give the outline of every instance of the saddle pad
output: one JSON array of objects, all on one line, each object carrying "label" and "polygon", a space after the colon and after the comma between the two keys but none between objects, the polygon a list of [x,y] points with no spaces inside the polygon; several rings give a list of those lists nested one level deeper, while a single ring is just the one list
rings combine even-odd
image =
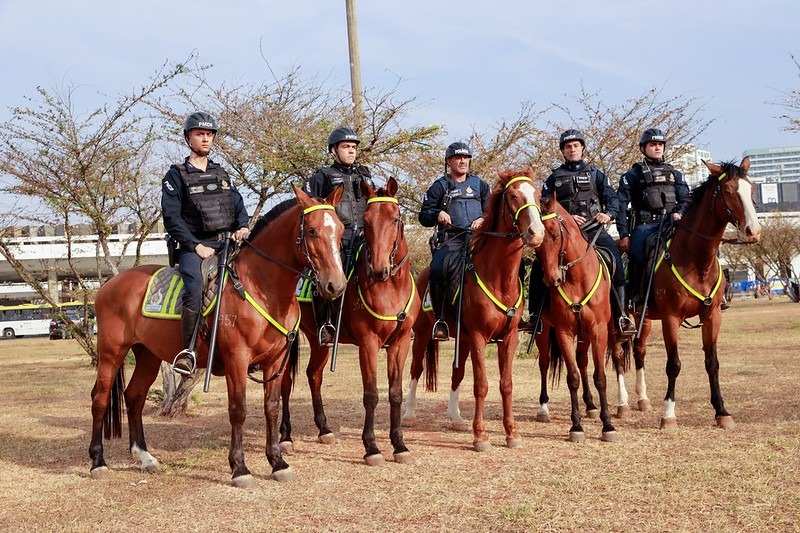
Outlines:
[{"label": "saddle pad", "polygon": [[422,301],[422,310],[425,312],[432,312],[433,310],[432,303],[430,295],[430,289],[427,285]]},{"label": "saddle pad", "polygon": [[154,318],[169,319],[180,319],[182,307],[183,280],[178,271],[170,267],[165,267],[158,270],[151,276],[143,302],[142,309],[143,316]]},{"label": "saddle pad", "polygon": [[304,277],[302,277],[298,282],[295,295],[300,303],[311,303],[312,301],[313,291],[314,287],[311,279]]}]

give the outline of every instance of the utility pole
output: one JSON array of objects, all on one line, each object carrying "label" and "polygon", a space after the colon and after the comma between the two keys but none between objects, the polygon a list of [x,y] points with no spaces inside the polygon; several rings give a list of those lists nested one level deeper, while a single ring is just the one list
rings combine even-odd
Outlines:
[{"label": "utility pole", "polygon": [[363,127],[364,116],[363,95],[361,76],[360,57],[359,53],[357,27],[355,4],[355,0],[345,0],[346,6],[347,27],[350,65],[351,91],[354,109],[355,128],[360,131]]}]

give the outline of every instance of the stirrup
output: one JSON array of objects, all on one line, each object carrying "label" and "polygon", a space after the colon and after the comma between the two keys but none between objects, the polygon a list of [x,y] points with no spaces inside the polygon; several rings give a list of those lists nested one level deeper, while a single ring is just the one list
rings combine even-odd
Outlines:
[{"label": "stirrup", "polygon": [[336,329],[332,323],[328,322],[322,325],[321,325],[318,331],[318,341],[321,346],[325,347],[329,347],[333,346],[335,338]]},{"label": "stirrup", "polygon": [[196,354],[190,349],[186,348],[177,354],[172,364],[173,371],[184,376],[191,376],[196,371]]},{"label": "stirrup", "polygon": [[629,338],[636,334],[637,330],[636,325],[630,317],[624,315],[618,318],[618,327],[619,337],[624,339]]},{"label": "stirrup", "polygon": [[446,322],[441,319],[437,319],[433,326],[431,337],[432,340],[437,341],[444,341],[449,340],[449,328]]}]

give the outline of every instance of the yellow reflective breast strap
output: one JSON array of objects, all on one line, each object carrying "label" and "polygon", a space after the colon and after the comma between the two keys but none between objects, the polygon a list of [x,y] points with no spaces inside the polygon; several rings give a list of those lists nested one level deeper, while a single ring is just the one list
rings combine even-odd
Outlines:
[{"label": "yellow reflective breast strap", "polygon": [[[397,315],[392,316],[388,315],[380,315],[369,307],[365,300],[360,285],[357,285],[358,294],[361,302],[366,310],[374,317],[380,320],[387,321],[397,321]],[[406,315],[410,309],[416,293],[416,285],[413,276],[410,271],[409,274],[412,282],[411,285],[412,288],[410,297],[403,311]]]},{"label": "yellow reflective breast strap", "polygon": [[[483,282],[478,274],[476,270],[473,269],[477,284],[486,295],[498,308],[507,313],[511,307],[506,306],[495,297],[489,290]],[[519,308],[522,302],[523,294],[523,289],[522,282],[520,279],[519,282],[520,294],[517,300],[513,306],[514,309]]]},{"label": "yellow reflective breast strap", "polygon": [[[718,278],[713,289],[707,297],[698,292],[689,285],[679,273],[674,264],[670,261],[670,268],[676,278],[683,287],[691,294],[703,302],[708,298],[713,298],[721,284],[722,279],[724,275],[718,259],[717,260],[719,271]],[[661,263],[664,259],[666,250],[662,252],[655,269],[657,270]],[[671,239],[665,244],[667,249],[671,243]]]},{"label": "yellow reflective breast strap", "polygon": [[[579,304],[582,308],[589,301],[594,294],[598,288],[601,281],[604,270],[605,264],[601,259],[597,278],[591,289],[584,299]],[[557,288],[563,299],[567,302],[569,306],[575,305],[573,301],[569,298],[563,289],[561,284]]]}]

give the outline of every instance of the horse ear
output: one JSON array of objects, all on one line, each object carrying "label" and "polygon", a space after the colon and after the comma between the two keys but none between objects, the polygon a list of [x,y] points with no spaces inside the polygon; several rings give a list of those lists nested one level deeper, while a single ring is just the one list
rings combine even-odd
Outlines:
[{"label": "horse ear", "polygon": [[385,186],[385,190],[388,196],[395,197],[399,187],[398,183],[394,177],[390,177]]},{"label": "horse ear", "polygon": [[338,205],[340,201],[343,194],[344,189],[344,185],[340,184],[326,197],[325,202],[335,207]]},{"label": "horse ear", "polygon": [[549,212],[553,212],[556,200],[555,197],[555,191],[551,194],[541,196],[541,205]]},{"label": "horse ear", "polygon": [[717,176],[721,175],[723,171],[721,166],[715,164],[711,162],[705,160],[701,160],[708,169],[712,176]]},{"label": "horse ear", "polygon": [[747,173],[750,167],[750,160],[749,156],[746,156],[742,161],[740,165],[741,170],[745,173]]},{"label": "horse ear", "polygon": [[307,193],[300,188],[296,186],[292,186],[294,192],[297,198],[299,203],[304,207],[308,206],[312,203],[311,198]]},{"label": "horse ear", "polygon": [[362,194],[364,198],[369,199],[376,196],[376,192],[369,184],[366,180],[361,180],[360,185],[360,189]]}]

